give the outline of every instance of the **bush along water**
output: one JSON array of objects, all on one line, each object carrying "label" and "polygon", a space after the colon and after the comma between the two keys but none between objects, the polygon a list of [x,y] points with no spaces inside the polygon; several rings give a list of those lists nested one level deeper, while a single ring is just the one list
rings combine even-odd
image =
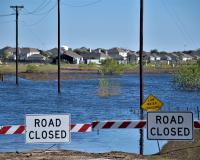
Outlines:
[{"label": "bush along water", "polygon": [[181,67],[175,75],[174,78],[174,83],[177,88],[184,90],[197,91],[197,90],[200,91],[200,61],[198,61],[197,64],[183,67]]},{"label": "bush along water", "polygon": [[100,69],[99,68],[99,72],[103,75],[110,75],[117,74],[119,75],[124,73],[124,68],[122,64],[120,64],[116,61],[112,59],[107,59],[103,61],[102,60],[102,65]]},{"label": "bush along water", "polygon": [[38,66],[34,64],[29,64],[26,69],[26,72],[29,73],[38,72]]}]

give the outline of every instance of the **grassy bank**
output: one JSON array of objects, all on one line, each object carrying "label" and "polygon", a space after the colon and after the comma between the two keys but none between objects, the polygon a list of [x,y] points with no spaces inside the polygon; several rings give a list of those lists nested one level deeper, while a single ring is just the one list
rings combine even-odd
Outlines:
[{"label": "grassy bank", "polygon": [[[32,73],[30,72],[35,73],[53,73],[57,72],[57,65],[47,64],[19,64],[19,72],[27,72]],[[4,73],[7,74],[11,73],[15,73],[16,67],[15,63],[9,63],[11,64],[6,64],[0,65],[0,73]],[[67,69],[68,67],[68,65],[66,64],[61,64],[61,69]]]},{"label": "grassy bank", "polygon": [[[72,65],[68,64],[61,64],[61,72],[66,73],[100,73],[105,72],[103,73],[113,74],[118,73],[116,74],[131,73],[138,73],[139,71],[139,65],[132,64],[128,64],[114,65],[114,67],[113,68],[107,65],[107,63],[103,68],[103,65],[89,64]],[[56,73],[57,71],[57,65],[49,64],[19,64],[19,73]],[[144,72],[147,73],[174,73],[178,71],[181,68],[188,65],[181,65],[174,67],[173,67],[169,65],[162,65],[146,64],[148,65],[144,65]],[[8,64],[4,64],[0,65],[0,73],[8,74],[13,73],[15,73],[15,63],[12,63]]]}]

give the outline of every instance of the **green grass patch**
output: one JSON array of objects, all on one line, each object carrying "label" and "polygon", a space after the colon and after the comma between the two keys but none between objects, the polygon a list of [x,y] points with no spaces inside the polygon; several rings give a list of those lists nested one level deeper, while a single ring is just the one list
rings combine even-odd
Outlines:
[{"label": "green grass patch", "polygon": [[94,63],[91,63],[87,64],[81,64],[79,65],[79,69],[84,70],[98,70],[98,65]]}]

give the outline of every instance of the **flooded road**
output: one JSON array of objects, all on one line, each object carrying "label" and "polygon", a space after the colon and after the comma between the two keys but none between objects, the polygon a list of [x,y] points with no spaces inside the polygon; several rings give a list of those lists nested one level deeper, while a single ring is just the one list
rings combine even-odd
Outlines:
[{"label": "flooded road", "polygon": [[[66,80],[61,82],[62,92],[61,96],[57,94],[57,81],[35,81],[20,79],[20,85],[18,88],[15,84],[15,77],[6,77],[6,81],[0,84],[0,126],[5,125],[15,125],[24,124],[26,114],[44,114],[71,113],[71,123],[90,123],[97,120],[117,120],[138,119],[139,115],[136,113],[139,106],[139,77],[135,74],[111,77],[104,78],[116,87],[117,94],[108,96],[102,96],[99,92],[101,88],[99,84],[100,78],[77,80]],[[72,139],[70,144],[60,144],[52,147],[52,149],[61,149],[82,151],[89,152],[97,152],[120,151],[135,153],[139,153],[139,130],[133,129],[129,129],[125,130],[101,130],[98,135],[96,132],[86,133],[72,133]],[[196,107],[200,105],[200,92],[192,92],[180,91],[174,88],[172,84],[172,76],[167,74],[150,74],[145,76],[145,98],[150,94],[157,96],[164,104],[162,110],[190,110],[194,112],[196,118],[197,116]],[[0,152],[11,151],[28,151],[38,149],[47,149],[53,145],[46,145],[37,144],[25,144],[25,135],[0,135]],[[158,152],[157,141],[147,141],[145,132],[145,154],[150,154]],[[166,142],[160,140],[161,146]]]}]

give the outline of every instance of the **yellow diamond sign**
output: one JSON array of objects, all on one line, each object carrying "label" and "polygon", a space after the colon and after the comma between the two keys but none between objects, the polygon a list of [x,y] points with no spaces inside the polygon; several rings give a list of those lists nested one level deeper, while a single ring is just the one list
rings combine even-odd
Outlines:
[{"label": "yellow diamond sign", "polygon": [[148,111],[157,112],[159,109],[160,111],[160,109],[163,105],[163,104],[159,99],[152,95],[149,95],[145,101],[142,105],[141,108],[144,110]]}]

